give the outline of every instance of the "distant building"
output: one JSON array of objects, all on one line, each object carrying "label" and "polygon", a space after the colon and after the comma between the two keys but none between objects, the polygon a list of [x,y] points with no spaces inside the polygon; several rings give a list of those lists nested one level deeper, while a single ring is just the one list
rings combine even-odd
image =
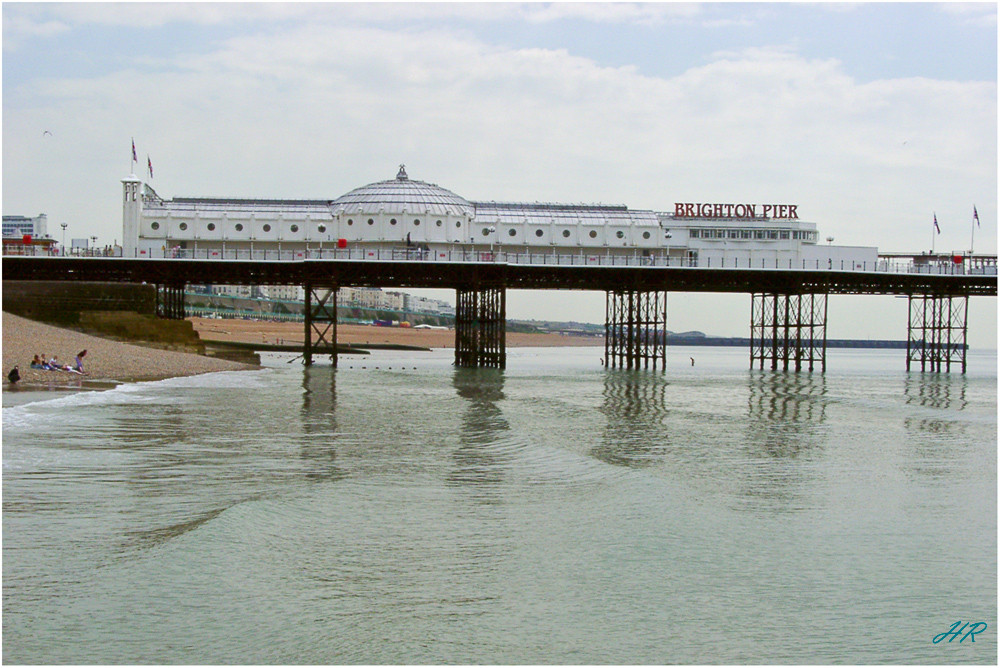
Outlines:
[{"label": "distant building", "polygon": [[47,218],[46,214],[40,214],[34,217],[29,217],[17,215],[6,215],[2,216],[2,234],[4,238],[21,237],[25,235],[30,235],[34,238],[43,238],[47,236]]}]

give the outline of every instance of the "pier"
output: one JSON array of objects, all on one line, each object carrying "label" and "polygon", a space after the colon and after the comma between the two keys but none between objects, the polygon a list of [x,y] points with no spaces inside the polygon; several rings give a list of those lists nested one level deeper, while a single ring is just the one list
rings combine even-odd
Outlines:
[{"label": "pier", "polygon": [[750,365],[775,370],[825,370],[828,295],[904,295],[909,301],[906,370],[965,372],[968,301],[969,296],[997,296],[996,260],[981,264],[987,271],[933,272],[914,264],[888,263],[843,268],[659,266],[640,263],[602,264],[503,261],[495,255],[486,260],[392,259],[224,259],[4,256],[5,277],[25,281],[85,281],[156,284],[159,314],[166,318],[183,318],[183,293],[185,284],[304,285],[306,297],[304,361],[310,365],[316,355],[330,355],[336,365],[336,291],[339,287],[440,288],[456,290],[455,364],[464,367],[505,367],[506,289],[604,291],[607,299],[606,363],[613,368],[664,368],[668,292],[748,294],[752,301]]}]

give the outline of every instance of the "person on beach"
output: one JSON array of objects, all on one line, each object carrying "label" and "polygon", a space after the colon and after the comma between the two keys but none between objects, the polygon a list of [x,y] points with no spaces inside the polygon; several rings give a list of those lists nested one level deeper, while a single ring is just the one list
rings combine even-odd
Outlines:
[{"label": "person on beach", "polygon": [[48,361],[48,366],[50,370],[62,370],[62,367],[58,361],[57,356],[53,355],[53,357]]},{"label": "person on beach", "polygon": [[30,365],[30,368],[39,369],[45,368],[41,358],[36,354],[33,359]]},{"label": "person on beach", "polygon": [[74,370],[81,374],[84,373],[83,362],[83,358],[87,355],[87,350],[85,349],[78,353],[75,359],[75,365]]},{"label": "person on beach", "polygon": [[16,364],[13,369],[9,372],[8,377],[9,382],[13,385],[17,383],[20,379],[19,369]]}]

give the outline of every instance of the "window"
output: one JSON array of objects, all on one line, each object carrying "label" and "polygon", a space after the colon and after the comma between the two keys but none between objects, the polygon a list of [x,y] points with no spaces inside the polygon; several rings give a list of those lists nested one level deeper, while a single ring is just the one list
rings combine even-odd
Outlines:
[{"label": "window", "polygon": [[373,219],[369,218],[367,222],[368,225],[373,225],[374,222]]},{"label": "window", "polygon": [[418,219],[414,219],[414,223],[413,221],[414,226],[419,226],[420,224],[420,220]]},{"label": "window", "polygon": [[317,229],[320,234],[325,233],[327,228],[324,224],[320,224]]},{"label": "window", "polygon": [[347,223],[350,227],[351,226],[353,225],[353,221],[352,219],[348,219]]},{"label": "window", "polygon": [[543,235],[543,230],[539,229],[538,228],[535,232],[536,237],[542,237]]},{"label": "window", "polygon": [[649,239],[650,237],[650,232],[646,231],[644,231],[642,235],[643,239]]},{"label": "window", "polygon": [[461,221],[456,221],[456,228],[461,227]]},{"label": "window", "polygon": [[482,231],[482,235],[485,236],[489,236],[490,232],[488,228],[483,228]]},{"label": "window", "polygon": [[179,226],[180,230],[184,231],[187,230],[188,226],[187,223],[182,222]]},{"label": "window", "polygon": [[[390,220],[390,225],[394,226],[397,225],[397,220],[394,218]],[[370,218],[369,224],[372,224],[372,222]]]},{"label": "window", "polygon": [[213,231],[216,229],[216,225],[214,223],[210,223],[206,226],[209,231]]},{"label": "window", "polygon": [[271,230],[271,226],[268,224],[264,224],[262,228],[264,232],[268,232]]},{"label": "window", "polygon": [[570,235],[570,231],[568,230],[564,230],[562,231],[562,235],[564,238],[568,238]]},{"label": "window", "polygon": [[509,236],[513,237],[516,236],[516,229],[511,228],[508,232]]},{"label": "window", "polygon": [[616,232],[616,237],[620,239],[624,238],[625,235],[623,231],[621,230],[620,230]]},{"label": "window", "polygon": [[589,233],[590,238],[592,238],[592,239],[597,237],[597,233],[596,230],[591,230]]},{"label": "window", "polygon": [[243,231],[244,227],[242,223],[238,223],[235,225],[235,229],[238,233],[239,232]]},{"label": "window", "polygon": [[290,231],[293,233],[295,233],[299,231],[299,227],[296,225],[294,224],[290,226]]},{"label": "window", "polygon": [[156,230],[158,230],[160,226],[158,222],[152,222],[151,225],[151,229]]},{"label": "window", "polygon": [[437,220],[436,222],[436,226],[439,227],[443,226],[442,225],[442,221],[441,220]]}]

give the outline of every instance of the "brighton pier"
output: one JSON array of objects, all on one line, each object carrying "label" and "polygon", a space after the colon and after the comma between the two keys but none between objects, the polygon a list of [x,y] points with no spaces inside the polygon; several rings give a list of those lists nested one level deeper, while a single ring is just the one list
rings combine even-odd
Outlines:
[{"label": "brighton pier", "polygon": [[187,284],[300,285],[306,294],[304,361],[310,365],[316,355],[329,354],[336,366],[337,318],[336,290],[341,287],[444,288],[456,290],[455,363],[461,366],[505,367],[506,290],[602,290],[606,295],[605,362],[609,367],[665,369],[668,292],[744,293],[751,295],[750,366],[786,370],[825,370],[828,295],[904,295],[908,300],[906,369],[966,372],[968,301],[971,296],[997,296],[996,255],[906,253],[881,255],[876,247],[822,245],[816,225],[800,219],[798,204],[676,204],[672,212],[632,209],[623,205],[475,202],[431,183],[411,180],[402,165],[394,179],[372,183],[330,200],[191,198],[164,199],[134,175],[123,179],[123,241],[113,257],[4,256],[5,277],[20,280],[122,282],[156,284],[158,313],[165,318],[184,318],[184,289]]}]

